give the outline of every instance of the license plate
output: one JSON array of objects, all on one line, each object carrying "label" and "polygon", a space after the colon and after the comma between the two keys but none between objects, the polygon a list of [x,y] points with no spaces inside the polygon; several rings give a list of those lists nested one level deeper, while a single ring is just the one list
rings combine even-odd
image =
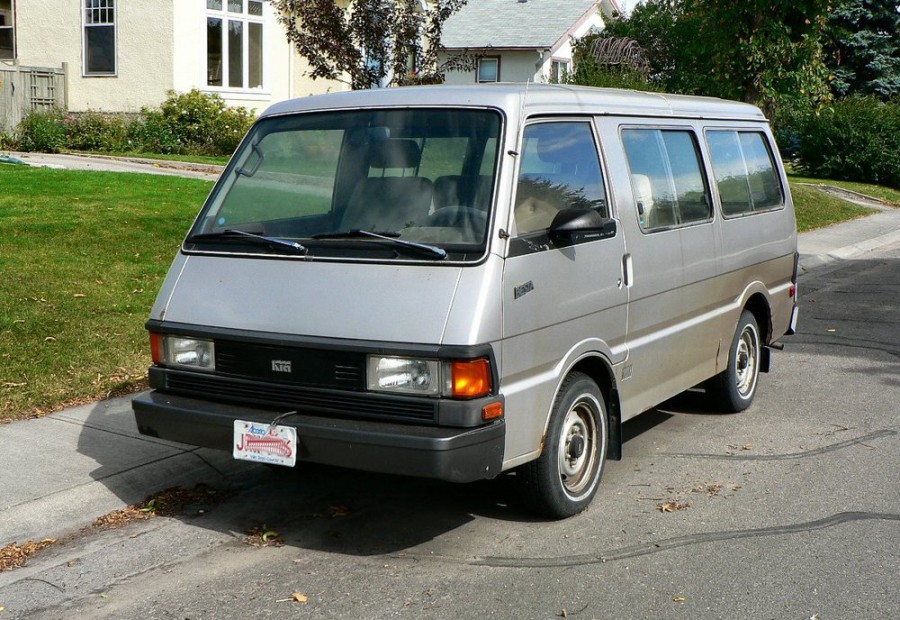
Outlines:
[{"label": "license plate", "polygon": [[292,467],[296,465],[297,443],[297,433],[294,427],[276,425],[238,420],[234,420],[234,431],[233,456],[236,459]]}]

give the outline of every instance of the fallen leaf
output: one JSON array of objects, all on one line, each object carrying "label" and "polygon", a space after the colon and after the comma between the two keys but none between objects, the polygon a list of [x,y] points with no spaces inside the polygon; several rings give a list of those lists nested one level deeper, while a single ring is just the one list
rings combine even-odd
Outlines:
[{"label": "fallen leaf", "polygon": [[304,603],[308,602],[308,596],[301,593],[295,592],[290,596],[295,602]]},{"label": "fallen leaf", "polygon": [[266,530],[261,536],[262,542],[268,542],[275,539],[279,537],[279,533],[274,530]]},{"label": "fallen leaf", "polygon": [[349,510],[346,506],[340,505],[329,505],[329,513],[332,518],[343,517],[349,515]]},{"label": "fallen leaf", "polygon": [[675,602],[680,602],[678,603],[684,602],[686,601],[686,597],[678,596],[674,596],[672,600]]},{"label": "fallen leaf", "polygon": [[659,512],[668,513],[673,513],[682,510],[686,509],[691,505],[687,502],[677,500],[673,500],[662,503],[658,506]]}]

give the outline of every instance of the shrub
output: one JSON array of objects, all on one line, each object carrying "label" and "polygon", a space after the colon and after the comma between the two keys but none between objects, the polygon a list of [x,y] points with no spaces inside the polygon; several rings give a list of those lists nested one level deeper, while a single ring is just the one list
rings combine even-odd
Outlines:
[{"label": "shrub", "polygon": [[16,142],[14,136],[11,134],[0,130],[0,150],[14,150],[16,147]]},{"label": "shrub", "polygon": [[67,115],[68,135],[66,145],[68,149],[90,151],[103,151],[120,152],[133,149],[128,140],[128,125],[123,115],[104,113],[92,111]]},{"label": "shrub", "polygon": [[797,138],[796,155],[796,166],[799,171],[810,176],[881,184],[900,189],[900,100],[895,99],[889,102],[882,102],[873,97],[848,97],[819,112],[805,114],[796,119],[793,131]]},{"label": "shrub", "polygon": [[159,110],[144,108],[141,113],[141,117],[129,127],[129,138],[134,144],[138,145],[137,150],[150,153],[171,154],[186,154],[187,150],[182,144],[176,132],[170,125]]},{"label": "shrub", "polygon": [[144,121],[141,133],[144,143],[150,150],[167,153],[186,153],[200,155],[230,155],[253,122],[253,114],[244,108],[230,108],[218,95],[202,93],[195,89],[180,95],[171,90],[168,97],[158,110],[144,109],[143,114]]},{"label": "shrub", "polygon": [[48,110],[33,110],[21,121],[17,129],[18,136],[17,140],[18,148],[24,151],[33,151],[53,153],[58,151],[66,146],[66,142],[68,129],[66,125],[64,112],[58,108]]}]

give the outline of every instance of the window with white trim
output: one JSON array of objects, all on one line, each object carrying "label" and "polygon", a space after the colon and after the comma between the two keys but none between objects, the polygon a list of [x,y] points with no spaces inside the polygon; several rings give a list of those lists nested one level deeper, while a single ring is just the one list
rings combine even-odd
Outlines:
[{"label": "window with white trim", "polygon": [[116,25],[114,0],[84,0],[83,7],[84,50],[83,54],[84,62],[83,69],[85,75],[116,75]]},{"label": "window with white trim", "polygon": [[484,83],[499,82],[500,74],[500,61],[499,57],[484,57],[479,59],[478,58],[477,77],[477,82]]},{"label": "window with white trim", "polygon": [[13,0],[0,0],[0,60],[5,59],[15,59],[15,30],[14,7]]},{"label": "window with white trim", "polygon": [[570,68],[571,66],[569,61],[561,60],[552,60],[551,65],[551,70],[550,81],[554,84],[560,84],[565,83],[570,72]]},{"label": "window with white trim", "polygon": [[263,0],[207,0],[206,32],[207,36],[207,86],[236,89],[255,89],[262,88],[264,79],[263,72],[264,41],[263,28]]}]

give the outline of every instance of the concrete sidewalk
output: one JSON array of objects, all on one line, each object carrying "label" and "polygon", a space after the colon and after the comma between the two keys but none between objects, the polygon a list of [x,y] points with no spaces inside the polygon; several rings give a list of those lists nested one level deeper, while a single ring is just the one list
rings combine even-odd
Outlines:
[{"label": "concrete sidewalk", "polygon": [[[13,542],[56,537],[88,525],[96,518],[122,506],[142,500],[149,494],[174,485],[192,486],[202,482],[222,488],[245,480],[259,473],[259,466],[232,460],[231,454],[185,446],[139,435],[130,409],[130,398],[119,398],[65,410],[42,418],[0,425],[0,522],[0,548]],[[800,235],[801,270],[805,272],[836,261],[853,257],[900,240],[900,209],[891,209],[868,217]]]},{"label": "concrete sidewalk", "polygon": [[32,166],[60,169],[123,172],[185,177],[213,181],[217,180],[224,167],[219,165],[130,157],[72,154],[55,154],[12,152],[3,152],[14,158]]}]

